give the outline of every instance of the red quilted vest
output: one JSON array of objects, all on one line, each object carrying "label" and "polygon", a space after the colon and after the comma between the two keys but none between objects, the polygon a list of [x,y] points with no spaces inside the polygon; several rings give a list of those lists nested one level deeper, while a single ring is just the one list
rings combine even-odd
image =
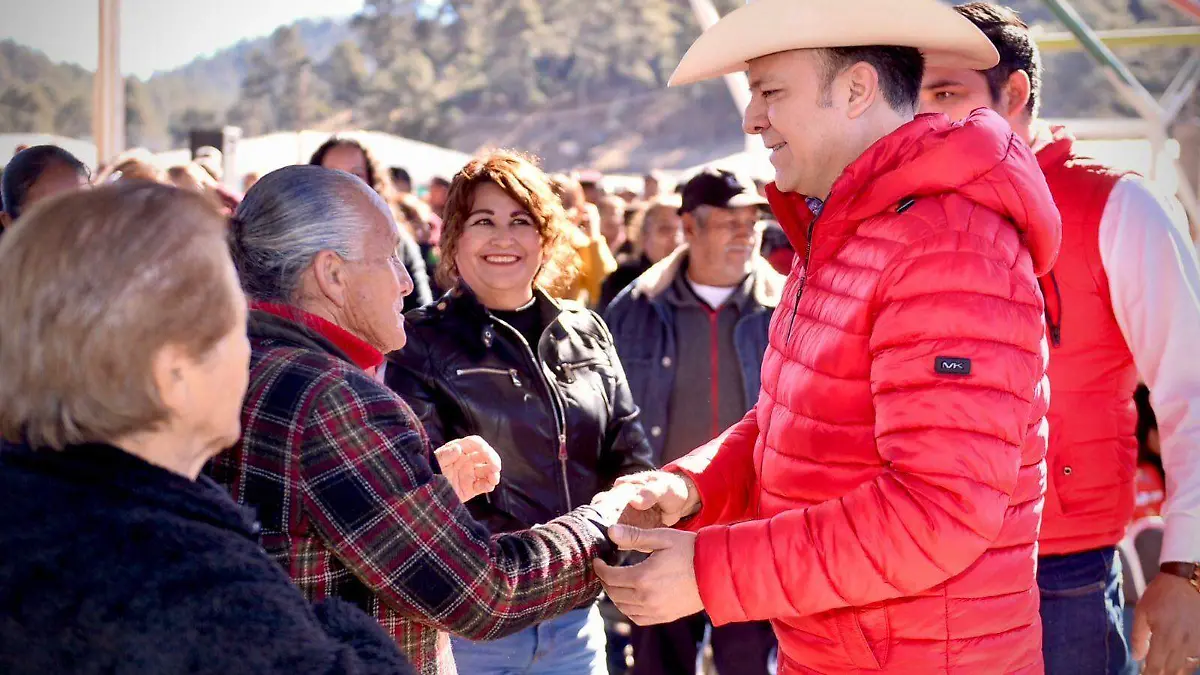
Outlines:
[{"label": "red quilted vest", "polygon": [[1115,319],[1099,249],[1099,224],[1110,194],[1122,174],[1076,153],[1072,135],[1058,126],[1034,141],[1036,155],[1063,220],[1061,250],[1050,276],[1042,278],[1051,343],[1049,374],[1051,386],[1050,435],[1048,458],[1049,478],[1040,541],[1040,555],[1067,554],[1114,545],[1122,538],[1134,511],[1137,446],[1135,437],[1136,409],[1132,398],[1138,377],[1131,353]]}]

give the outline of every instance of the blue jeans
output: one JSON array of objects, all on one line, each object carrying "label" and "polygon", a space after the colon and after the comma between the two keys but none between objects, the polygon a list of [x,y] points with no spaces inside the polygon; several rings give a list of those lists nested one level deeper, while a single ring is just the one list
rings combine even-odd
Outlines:
[{"label": "blue jeans", "polygon": [[458,671],[461,675],[607,675],[604,625],[597,606],[576,610],[497,640],[484,642],[451,637],[452,648]]},{"label": "blue jeans", "polygon": [[1062,556],[1044,556],[1039,559],[1037,576],[1041,600],[1041,617],[1043,625],[1043,648],[1046,675],[1127,675],[1137,672],[1123,629],[1123,599],[1121,581],[1121,563],[1114,547]]}]

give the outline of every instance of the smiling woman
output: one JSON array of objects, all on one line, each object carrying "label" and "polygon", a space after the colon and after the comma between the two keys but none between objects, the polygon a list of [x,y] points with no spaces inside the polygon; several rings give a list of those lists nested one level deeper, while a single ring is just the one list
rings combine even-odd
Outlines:
[{"label": "smiling woman", "polygon": [[495,183],[485,183],[476,187],[472,207],[457,243],[455,262],[464,283],[473,289],[487,307],[503,310],[515,310],[532,300],[533,281],[543,262],[543,236],[536,227],[532,215]]},{"label": "smiling woman", "polygon": [[[467,502],[472,513],[495,533],[519,531],[556,518],[611,487],[616,478],[650,468],[650,450],[609,330],[598,317],[575,302],[555,300],[548,291],[571,283],[579,259],[570,243],[571,224],[547,177],[529,158],[501,150],[473,160],[455,177],[449,190],[442,241],[441,280],[451,291],[440,302],[408,314],[408,344],[392,355],[386,382],[414,408],[434,444],[462,436],[480,435],[502,456],[501,484],[489,495]],[[460,672],[485,675],[500,671],[542,674],[577,671],[579,675],[606,675],[603,625],[595,607],[577,610],[488,644],[461,639],[451,640]],[[558,636],[548,654],[536,644],[547,631]]]},{"label": "smiling woman", "polygon": [[[455,177],[447,197],[442,238],[442,261],[438,271],[439,281],[449,289],[462,281],[477,294],[489,295],[494,291],[523,296],[523,304],[531,299],[535,284],[548,292],[570,285],[578,271],[578,259],[568,240],[567,217],[560,200],[554,195],[547,178],[529,158],[514,152],[500,151],[472,161]],[[516,261],[484,261],[485,256],[518,256]]]}]

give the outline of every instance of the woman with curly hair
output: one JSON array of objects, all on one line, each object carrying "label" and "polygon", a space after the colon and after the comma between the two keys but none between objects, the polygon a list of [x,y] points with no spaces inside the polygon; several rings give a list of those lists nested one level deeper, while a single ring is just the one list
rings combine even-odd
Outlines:
[{"label": "woman with curly hair", "polygon": [[[416,411],[433,444],[468,435],[482,436],[501,456],[503,469],[499,485],[488,497],[469,500],[468,509],[494,533],[520,531],[554,519],[608,489],[618,477],[650,469],[650,449],[610,332],[599,317],[574,302],[555,300],[554,292],[571,284],[578,260],[569,238],[574,229],[544,173],[524,155],[499,150],[470,161],[453,179],[445,211],[438,279],[451,291],[438,303],[407,314],[407,345],[392,355],[386,381]],[[592,605],[489,643],[453,638],[452,645],[460,672],[485,675],[499,672],[606,674],[604,628],[598,610]]]},{"label": "woman with curly hair", "polygon": [[[387,172],[362,141],[348,136],[334,135],[319,147],[310,158],[309,164],[344,171],[360,178],[379,194],[389,205],[393,204],[394,192]],[[402,227],[401,232],[402,239],[400,257],[414,284],[414,291],[404,299],[404,308],[406,312],[430,303],[433,299],[426,265],[419,246],[410,227]],[[398,223],[408,226],[407,220],[394,213]]]}]

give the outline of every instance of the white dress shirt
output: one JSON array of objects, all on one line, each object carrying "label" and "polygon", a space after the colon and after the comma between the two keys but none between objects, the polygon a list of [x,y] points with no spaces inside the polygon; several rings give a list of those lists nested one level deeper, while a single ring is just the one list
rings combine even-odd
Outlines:
[{"label": "white dress shirt", "polygon": [[1200,562],[1200,268],[1180,203],[1140,177],[1122,177],[1110,194],[1099,228],[1100,257],[1108,278],[1114,314],[1141,376],[1151,392],[1151,402],[1157,418],[1167,490],[1164,512],[1166,528],[1161,561]]}]

